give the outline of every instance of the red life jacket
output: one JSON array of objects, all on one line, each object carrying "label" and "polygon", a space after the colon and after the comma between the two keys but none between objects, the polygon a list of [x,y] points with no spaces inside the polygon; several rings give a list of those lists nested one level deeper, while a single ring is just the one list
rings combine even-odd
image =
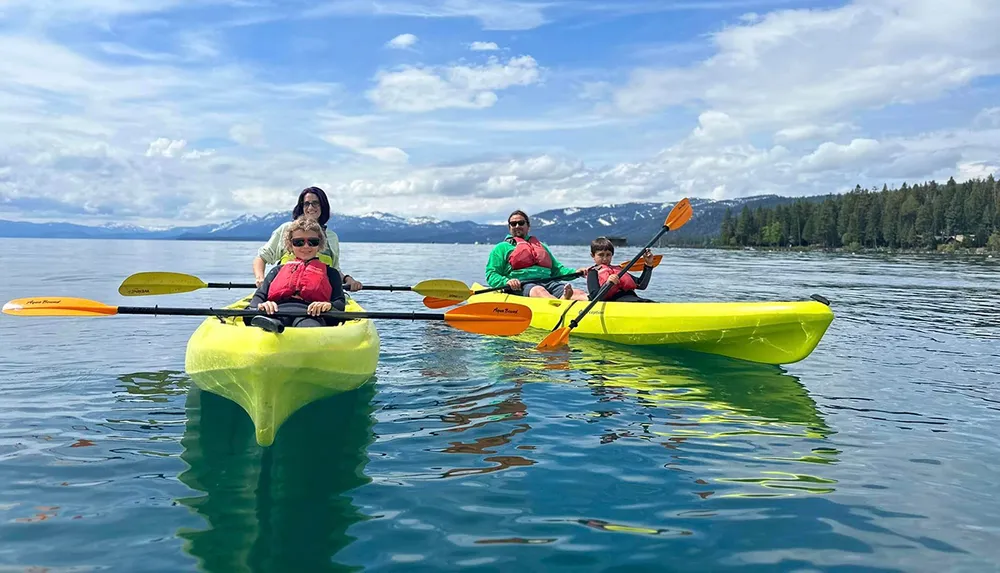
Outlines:
[{"label": "red life jacket", "polygon": [[316,258],[307,261],[295,260],[283,264],[269,286],[267,300],[278,302],[298,297],[307,302],[324,302],[329,301],[333,291],[327,272],[327,265]]},{"label": "red life jacket", "polygon": [[[614,295],[621,291],[633,291],[637,289],[637,284],[630,274],[624,273],[620,278],[618,283],[610,288],[606,293],[604,299],[608,300]],[[615,275],[621,271],[621,266],[617,266],[597,265],[599,285],[604,286],[610,276]]]},{"label": "red life jacket", "polygon": [[507,240],[514,242],[515,247],[508,257],[508,262],[511,266],[512,270],[518,270],[534,266],[540,266],[546,268],[552,268],[552,261],[548,252],[537,238],[532,236],[527,241],[521,238],[513,237]]}]

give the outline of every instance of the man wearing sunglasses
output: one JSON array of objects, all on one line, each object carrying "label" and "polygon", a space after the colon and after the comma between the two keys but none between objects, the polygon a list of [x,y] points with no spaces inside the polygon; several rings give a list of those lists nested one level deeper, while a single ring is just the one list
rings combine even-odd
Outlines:
[{"label": "man wearing sunglasses", "polygon": [[585,273],[589,267],[578,269],[569,268],[559,262],[551,253],[548,248],[535,237],[530,235],[530,220],[522,210],[515,210],[508,218],[508,234],[503,241],[497,244],[490,253],[486,266],[485,273],[486,280],[490,287],[506,286],[509,291],[517,295],[545,298],[555,298],[587,300],[587,292],[583,290],[577,291],[567,282],[560,280],[556,277]]}]

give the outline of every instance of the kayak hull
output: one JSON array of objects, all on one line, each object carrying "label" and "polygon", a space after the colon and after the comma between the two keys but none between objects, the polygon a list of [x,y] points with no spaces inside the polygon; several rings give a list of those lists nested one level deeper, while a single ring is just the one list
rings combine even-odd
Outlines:
[{"label": "kayak hull", "polygon": [[[604,302],[595,305],[572,331],[571,336],[591,338],[627,345],[676,348],[769,364],[790,364],[804,359],[814,350],[832,322],[834,315],[827,305],[813,300],[785,302],[720,302],[664,303]],[[532,309],[531,327],[548,333],[558,326],[567,326],[586,306],[588,302],[535,298],[494,292],[471,296],[469,302],[503,301],[523,304]],[[472,290],[485,288],[476,283]]]},{"label": "kayak hull", "polygon": [[[358,388],[375,374],[380,348],[380,339],[371,319],[352,320],[336,327],[288,328],[279,334],[244,325],[241,317],[224,318],[209,317],[200,324],[188,341],[185,358],[185,369],[198,387],[236,402],[244,409],[254,423],[257,441],[260,446],[270,446],[283,422],[305,405],[332,395]],[[247,296],[226,308],[245,308],[251,296]],[[364,310],[354,301],[349,299],[345,311]]]}]

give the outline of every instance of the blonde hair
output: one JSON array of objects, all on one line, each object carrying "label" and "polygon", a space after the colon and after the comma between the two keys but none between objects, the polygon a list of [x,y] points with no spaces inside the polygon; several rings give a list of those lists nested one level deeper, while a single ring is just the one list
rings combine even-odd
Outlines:
[{"label": "blonde hair", "polygon": [[290,253],[294,252],[291,241],[293,233],[297,231],[314,232],[320,239],[319,251],[326,247],[326,236],[321,226],[317,221],[304,217],[300,217],[291,223],[285,231],[283,239],[285,250]]}]

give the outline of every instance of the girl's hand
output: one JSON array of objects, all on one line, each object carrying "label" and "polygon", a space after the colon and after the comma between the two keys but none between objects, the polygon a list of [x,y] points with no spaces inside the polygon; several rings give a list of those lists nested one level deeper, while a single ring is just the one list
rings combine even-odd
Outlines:
[{"label": "girl's hand", "polygon": [[652,267],[654,263],[654,257],[650,249],[646,249],[644,252],[644,262],[646,266]]},{"label": "girl's hand", "polygon": [[276,302],[272,301],[264,301],[258,305],[257,309],[266,313],[267,314],[273,314],[278,311],[278,306]]},{"label": "girl's hand", "polygon": [[612,284],[617,284],[620,280],[617,274],[613,274],[608,277],[607,281]]},{"label": "girl's hand", "polygon": [[329,302],[313,302],[308,305],[307,310],[307,314],[313,316],[317,316],[323,313],[332,309],[332,304]]}]

